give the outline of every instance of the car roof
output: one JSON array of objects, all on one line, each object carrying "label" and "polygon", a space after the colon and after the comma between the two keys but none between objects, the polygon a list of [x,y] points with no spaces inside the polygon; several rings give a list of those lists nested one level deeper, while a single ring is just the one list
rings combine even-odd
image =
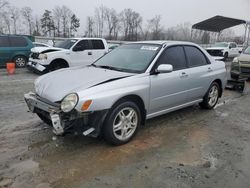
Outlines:
[{"label": "car roof", "polygon": [[80,40],[84,39],[91,40],[103,40],[103,38],[95,38],[85,37],[87,38],[83,37],[85,38],[69,38],[72,40]]},{"label": "car roof", "polygon": [[129,44],[133,43],[138,44],[156,44],[161,45],[165,44],[170,45],[177,45],[175,44],[179,45],[177,44],[182,45],[197,45],[191,42],[182,41],[178,41],[162,40],[152,40],[150,41],[146,41],[130,42]]}]

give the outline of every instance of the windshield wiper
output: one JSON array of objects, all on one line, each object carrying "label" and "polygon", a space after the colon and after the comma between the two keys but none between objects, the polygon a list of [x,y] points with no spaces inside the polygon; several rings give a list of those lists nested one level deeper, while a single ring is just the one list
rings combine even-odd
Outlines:
[{"label": "windshield wiper", "polygon": [[120,70],[116,68],[111,66],[105,65],[93,65],[93,66],[100,68],[112,70]]}]

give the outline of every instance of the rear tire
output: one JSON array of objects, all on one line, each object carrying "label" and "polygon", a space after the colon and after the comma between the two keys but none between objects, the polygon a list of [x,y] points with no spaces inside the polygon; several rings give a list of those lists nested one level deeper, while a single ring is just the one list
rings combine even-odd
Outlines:
[{"label": "rear tire", "polygon": [[228,53],[227,51],[224,55],[224,60],[227,60],[228,58]]},{"label": "rear tire", "polygon": [[141,113],[139,108],[134,102],[127,101],[119,103],[113,107],[107,117],[103,128],[103,132],[105,140],[109,143],[113,145],[121,145],[125,144],[131,140],[136,134],[140,126],[141,122]]},{"label": "rear tire", "polygon": [[210,86],[206,94],[203,99],[203,102],[200,103],[201,108],[208,109],[213,109],[216,105],[218,101],[220,95],[221,89],[218,83],[217,82],[213,82]]},{"label": "rear tire", "polygon": [[24,56],[16,56],[13,60],[16,65],[17,68],[22,68],[26,66],[27,62],[27,58]]}]

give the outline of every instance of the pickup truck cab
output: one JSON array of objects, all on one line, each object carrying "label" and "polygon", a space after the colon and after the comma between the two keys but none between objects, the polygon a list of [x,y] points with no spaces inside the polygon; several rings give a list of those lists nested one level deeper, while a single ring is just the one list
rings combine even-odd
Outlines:
[{"label": "pickup truck cab", "polygon": [[212,47],[208,48],[206,48],[207,52],[212,56],[221,57],[225,58],[223,59],[231,58],[239,56],[242,51],[242,49],[238,47],[236,43],[234,42],[218,42],[220,43],[215,43]]},{"label": "pickup truck cab", "polygon": [[72,67],[76,66],[89,65],[104,55],[108,52],[108,47],[107,43],[105,39],[97,38],[71,38],[73,39],[68,39],[60,43],[54,47],[36,47],[31,50],[32,54],[30,56],[28,64],[28,68],[36,72],[45,73],[51,71],[57,70],[63,68]]}]

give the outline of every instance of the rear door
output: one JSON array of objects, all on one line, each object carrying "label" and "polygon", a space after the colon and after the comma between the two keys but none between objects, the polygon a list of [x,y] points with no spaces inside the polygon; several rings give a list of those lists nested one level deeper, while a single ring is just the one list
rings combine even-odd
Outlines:
[{"label": "rear door", "polygon": [[11,51],[10,53],[10,48],[9,37],[7,36],[0,36],[0,66],[5,66],[6,62],[10,61],[11,60],[10,55]]},{"label": "rear door", "polygon": [[93,50],[92,51],[92,55],[93,61],[94,61],[98,59],[104,55],[105,55],[105,46],[102,40],[98,39],[92,39],[91,41],[90,39],[92,46]]},{"label": "rear door", "polygon": [[155,68],[162,64],[171,64],[174,70],[170,73],[164,73],[151,75],[150,78],[151,85],[150,92],[150,108],[149,113],[152,114],[158,113],[167,109],[183,104],[187,103],[187,98],[189,87],[189,78],[186,72],[187,68],[187,64],[183,47],[181,46],[175,46],[171,47],[168,47],[162,54],[158,60],[156,64]]},{"label": "rear door", "polygon": [[189,77],[189,81],[188,84],[190,88],[188,95],[189,101],[193,101],[195,100],[202,99],[204,96],[208,88],[213,77],[213,70],[211,65],[209,61],[206,57],[204,53],[198,48],[194,46],[184,46],[185,52],[186,55],[189,68],[186,71]]},{"label": "rear door", "polygon": [[28,60],[28,54],[30,53],[30,49],[28,48],[28,44],[29,45],[27,41],[24,37],[20,36],[13,36],[9,37],[9,39],[11,47],[10,51],[12,60],[15,56],[20,55],[22,55],[26,57]]}]

